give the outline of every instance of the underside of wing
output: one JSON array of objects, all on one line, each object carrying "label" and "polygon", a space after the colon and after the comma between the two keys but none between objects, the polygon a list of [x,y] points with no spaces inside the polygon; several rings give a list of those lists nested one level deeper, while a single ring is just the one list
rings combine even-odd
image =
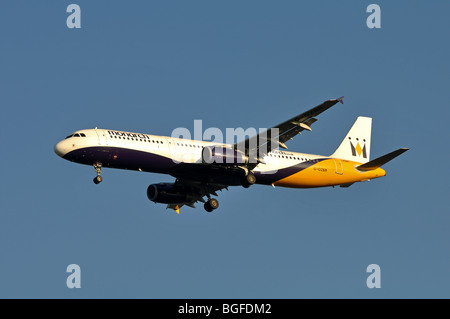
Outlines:
[{"label": "underside of wing", "polygon": [[225,185],[221,185],[212,183],[204,183],[196,181],[184,179],[177,179],[175,184],[183,189],[188,195],[189,200],[184,202],[176,203],[172,203],[167,205],[167,209],[172,209],[179,213],[179,209],[183,206],[188,206],[194,208],[197,202],[205,203],[206,205],[207,201],[203,198],[211,199],[211,195],[218,196],[217,191],[221,191],[229,188]]}]

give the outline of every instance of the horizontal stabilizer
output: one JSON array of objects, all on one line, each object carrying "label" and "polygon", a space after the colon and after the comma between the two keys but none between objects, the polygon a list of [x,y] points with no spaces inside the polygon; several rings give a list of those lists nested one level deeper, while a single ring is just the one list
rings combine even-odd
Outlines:
[{"label": "horizontal stabilizer", "polygon": [[364,171],[368,171],[376,169],[380,167],[408,150],[410,150],[407,148],[402,148],[385,155],[373,160],[361,165],[356,167],[359,170]]}]

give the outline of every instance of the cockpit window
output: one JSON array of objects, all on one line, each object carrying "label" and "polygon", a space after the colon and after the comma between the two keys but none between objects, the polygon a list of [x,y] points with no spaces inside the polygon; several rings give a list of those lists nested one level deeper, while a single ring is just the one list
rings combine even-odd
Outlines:
[{"label": "cockpit window", "polygon": [[74,133],[66,137],[66,139],[73,137],[86,137],[85,133]]}]

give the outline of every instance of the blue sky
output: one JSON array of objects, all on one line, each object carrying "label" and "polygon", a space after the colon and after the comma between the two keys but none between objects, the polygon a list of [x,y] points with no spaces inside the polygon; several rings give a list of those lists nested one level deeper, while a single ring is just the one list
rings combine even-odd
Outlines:
[{"label": "blue sky", "polygon": [[[0,298],[61,298],[449,298],[450,275],[448,187],[448,139],[450,54],[448,17],[449,1],[145,1],[80,1],[82,29],[67,29],[66,22],[68,1],[3,1],[0,6],[0,135],[2,140],[0,226]],[[404,146],[412,150],[386,165],[387,177],[369,182],[356,184],[347,189],[335,188],[302,190],[254,186],[249,189],[233,188],[220,194],[220,208],[210,215],[201,208],[184,208],[179,216],[145,198],[148,184],[173,180],[170,176],[104,169],[102,185],[93,185],[94,169],[62,160],[53,153],[53,145],[75,130],[97,127],[169,136],[175,127],[193,128],[193,120],[202,118],[204,127],[271,127],[324,101],[344,95],[346,101],[321,115],[314,128],[288,144],[290,150],[323,155],[332,154],[358,115],[373,117],[372,159]],[[366,7],[372,2],[381,5],[382,29],[374,30],[366,27]],[[366,288],[366,266],[377,263],[381,268],[382,289]],[[68,264],[80,264],[82,288],[70,290],[66,285]]]}]

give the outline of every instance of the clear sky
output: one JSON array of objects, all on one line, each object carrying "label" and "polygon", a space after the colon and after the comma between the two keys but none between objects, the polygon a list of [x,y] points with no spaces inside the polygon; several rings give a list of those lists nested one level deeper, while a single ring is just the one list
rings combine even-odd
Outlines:
[{"label": "clear sky", "polygon": [[[450,298],[450,266],[449,151],[448,132],[450,89],[449,1],[55,1],[2,1],[0,5],[0,132],[1,139],[0,266],[0,297],[77,298],[407,298],[429,297]],[[271,127],[328,99],[345,95],[345,102],[322,114],[311,132],[305,132],[287,145],[291,151],[331,155],[358,115],[373,117],[372,159],[401,147],[410,147],[410,151],[386,165],[387,177],[345,188],[303,190],[254,186],[248,189],[236,187],[219,194],[220,209],[208,215],[200,205],[197,209],[183,208],[179,215],[147,200],[146,189],[149,184],[174,180],[171,176],[103,169],[103,184],[93,185],[94,168],[63,161],[52,152],[55,144],[74,130],[97,127],[167,136],[177,127],[193,128],[194,119],[202,119],[204,127]],[[81,268],[81,289],[66,288],[66,266],[77,263]],[[373,2],[381,6],[381,29],[368,29],[366,7]],[[68,29],[66,8],[71,2],[81,6],[81,29]],[[367,289],[367,265],[378,264],[381,268],[381,289]]]}]

